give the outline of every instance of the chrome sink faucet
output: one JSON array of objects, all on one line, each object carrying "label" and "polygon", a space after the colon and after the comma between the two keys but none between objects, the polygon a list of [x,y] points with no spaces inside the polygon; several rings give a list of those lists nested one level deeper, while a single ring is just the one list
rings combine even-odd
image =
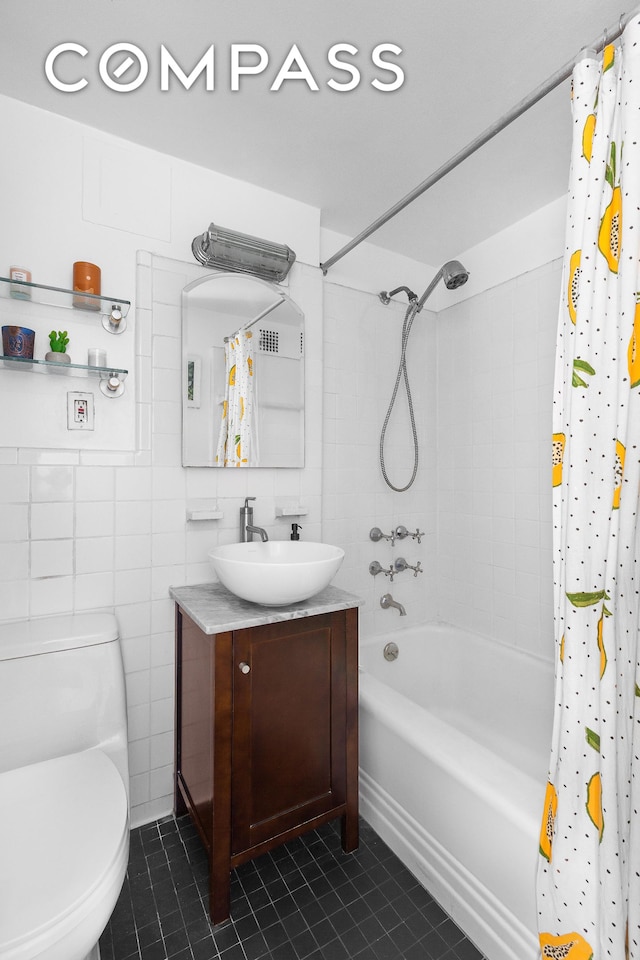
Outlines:
[{"label": "chrome sink faucet", "polygon": [[249,505],[249,501],[254,501],[256,497],[245,497],[244,506],[240,508],[240,542],[251,542],[254,538],[254,534],[258,534],[263,542],[268,541],[268,534],[263,528],[253,525],[253,507]]}]

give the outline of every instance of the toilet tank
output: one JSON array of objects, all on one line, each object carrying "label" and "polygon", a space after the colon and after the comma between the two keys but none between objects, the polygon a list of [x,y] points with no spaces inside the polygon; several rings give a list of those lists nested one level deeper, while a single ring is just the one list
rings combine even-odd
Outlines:
[{"label": "toilet tank", "polygon": [[113,615],[96,613],[44,618],[0,624],[0,772],[43,760],[98,747],[111,757],[119,770],[128,792],[127,727],[124,673],[116,619]]}]

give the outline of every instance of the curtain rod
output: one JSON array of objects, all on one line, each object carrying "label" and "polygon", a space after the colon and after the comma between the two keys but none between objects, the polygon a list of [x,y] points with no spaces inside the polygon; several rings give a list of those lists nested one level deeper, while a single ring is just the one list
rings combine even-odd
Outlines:
[{"label": "curtain rod", "polygon": [[[353,239],[320,265],[324,276],[333,265],[446,175],[549,93],[571,76],[576,61],[575,57],[567,63],[499,119],[447,161],[426,179],[374,221]],[[623,13],[616,24],[604,31],[595,42],[580,49],[593,50],[597,53],[620,36],[629,20],[634,16],[635,12],[627,16]]]},{"label": "curtain rod", "polygon": [[263,319],[280,305],[285,302],[285,297],[281,294],[277,300],[258,314],[255,318],[244,323],[233,335],[223,337],[223,342],[226,343],[233,339],[237,334],[251,328],[254,324]]}]

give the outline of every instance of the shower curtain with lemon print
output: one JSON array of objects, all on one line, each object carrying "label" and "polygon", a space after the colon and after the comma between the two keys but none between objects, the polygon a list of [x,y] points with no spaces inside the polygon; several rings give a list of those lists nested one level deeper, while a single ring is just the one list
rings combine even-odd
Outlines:
[{"label": "shower curtain with lemon print", "polygon": [[640,960],[640,679],[638,665],[640,534],[637,518],[640,466],[640,18],[634,18],[625,29],[620,47],[606,46],[602,58],[586,57],[575,66],[572,84],[573,138],[562,293],[559,318],[553,412],[553,546],[556,661],[556,695],[550,766],[541,828],[537,883],[541,956],[555,960]]},{"label": "shower curtain with lemon print", "polygon": [[216,462],[226,467],[245,467],[252,464],[254,440],[252,435],[253,419],[254,385],[253,333],[249,330],[240,330],[225,342],[225,394],[216,455]]}]

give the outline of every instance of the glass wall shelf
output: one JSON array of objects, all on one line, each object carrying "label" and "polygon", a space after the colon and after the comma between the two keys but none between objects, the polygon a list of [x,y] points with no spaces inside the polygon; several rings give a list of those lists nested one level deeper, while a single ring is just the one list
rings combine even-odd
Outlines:
[{"label": "glass wall shelf", "polygon": [[99,378],[101,392],[108,397],[118,397],[124,393],[124,382],[128,374],[127,370],[111,366],[107,367],[92,366],[84,364],[68,363],[18,357],[2,356],[3,366],[19,370],[87,378]]},{"label": "glass wall shelf", "polygon": [[16,369],[21,365],[28,368],[36,367],[41,368],[43,372],[49,371],[57,373],[68,373],[75,376],[81,376],[105,378],[115,376],[123,380],[127,378],[128,370],[111,366],[103,367],[84,364],[69,363],[19,357],[2,356],[5,365],[16,365]]},{"label": "glass wall shelf", "polygon": [[110,333],[122,333],[126,328],[126,318],[132,302],[121,298],[91,294],[58,287],[16,280],[0,276],[0,293],[4,296],[9,296],[17,301],[26,302],[30,301],[58,307],[71,308],[83,311],[98,313],[101,317],[103,327]]}]

